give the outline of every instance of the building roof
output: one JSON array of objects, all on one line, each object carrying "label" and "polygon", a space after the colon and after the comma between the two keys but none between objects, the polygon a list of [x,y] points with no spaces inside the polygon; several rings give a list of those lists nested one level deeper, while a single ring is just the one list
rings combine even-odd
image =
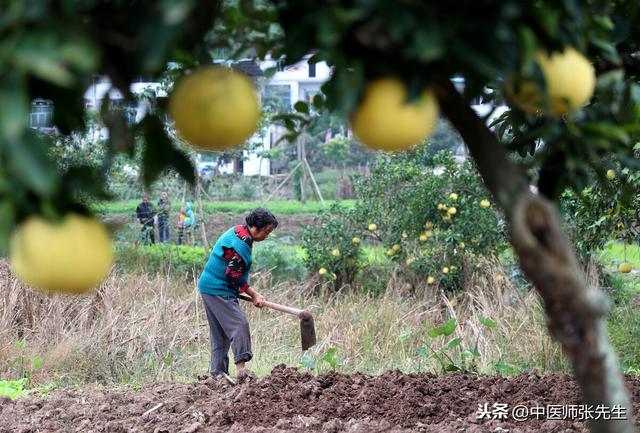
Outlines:
[{"label": "building roof", "polygon": [[234,70],[241,72],[251,77],[257,77],[264,76],[263,72],[257,64],[252,60],[241,60],[231,65]]}]

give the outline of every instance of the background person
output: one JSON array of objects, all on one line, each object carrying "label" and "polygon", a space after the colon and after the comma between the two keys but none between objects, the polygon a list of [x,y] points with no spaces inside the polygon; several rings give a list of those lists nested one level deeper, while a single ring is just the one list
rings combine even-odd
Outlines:
[{"label": "background person", "polygon": [[142,226],[141,229],[141,236],[144,243],[155,243],[154,220],[155,212],[153,208],[153,204],[149,202],[148,196],[144,196],[142,202],[137,206],[136,210],[136,214],[137,218]]},{"label": "background person", "polygon": [[171,204],[168,198],[168,193],[165,191],[163,191],[159,200],[157,204],[158,208],[157,217],[158,223],[159,237],[159,241],[164,244],[170,240],[170,229],[169,224],[170,212]]},{"label": "background person", "polygon": [[229,374],[229,361],[228,354],[230,347],[233,352],[238,380],[256,376],[245,367],[245,363],[252,359],[251,341],[249,324],[245,315],[239,304],[238,297],[240,293],[245,293],[251,297],[255,306],[261,308],[265,298],[249,285],[249,274],[252,263],[252,243],[265,240],[278,225],[278,221],[271,212],[263,208],[257,208],[245,218],[245,224],[232,227],[222,234],[215,244],[199,280],[198,288],[203,299],[209,326],[211,345],[210,369],[212,375]]}]

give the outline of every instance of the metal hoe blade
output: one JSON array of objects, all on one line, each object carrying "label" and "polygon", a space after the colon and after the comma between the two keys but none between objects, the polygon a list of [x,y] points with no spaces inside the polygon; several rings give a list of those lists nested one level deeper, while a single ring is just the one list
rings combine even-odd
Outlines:
[{"label": "metal hoe blade", "polygon": [[311,347],[316,344],[316,335],[314,321],[312,315],[305,309],[300,315],[300,326],[301,340],[302,350],[305,351]]}]

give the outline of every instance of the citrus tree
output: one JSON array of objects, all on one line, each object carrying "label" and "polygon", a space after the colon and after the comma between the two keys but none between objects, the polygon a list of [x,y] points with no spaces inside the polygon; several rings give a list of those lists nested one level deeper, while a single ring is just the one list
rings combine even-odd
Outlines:
[{"label": "citrus tree", "polygon": [[[89,213],[82,197],[101,195],[103,176],[83,164],[58,171],[49,154],[51,142],[27,127],[31,99],[38,97],[55,103],[54,123],[62,135],[83,128],[84,92],[96,74],[106,75],[127,99],[131,99],[129,84],[139,75],[157,76],[170,60],[181,66],[179,75],[210,63],[212,52],[241,57],[271,55],[292,64],[312,52],[309,62],[328,61],[334,73],[323,89],[324,98],[315,97],[312,105],[349,117],[356,137],[371,148],[401,150],[425,140],[439,112],[446,117],[463,138],[480,175],[509,224],[510,238],[524,271],[541,296],[549,318],[549,331],[557,338],[571,362],[586,404],[632,408],[605,331],[606,301],[598,290],[587,287],[570,243],[562,231],[555,201],[567,186],[579,192],[616,166],[637,170],[637,161],[631,158],[640,124],[638,3],[630,0],[545,1],[479,0],[472,2],[377,1],[331,2],[296,0],[153,2],[149,0],[3,2],[0,29],[0,239],[6,252],[12,230],[38,215],[51,224],[71,213]],[[187,157],[172,145],[162,120],[163,108],[132,125],[105,100],[100,113],[109,130],[106,155],[143,148],[142,177],[149,184],[169,165],[193,182],[194,174]],[[478,98],[510,107],[491,127],[469,105]],[[633,432],[632,416],[621,421],[590,420],[593,432]],[[299,103],[286,124],[298,131],[309,125],[309,107]],[[540,194],[531,193],[530,184],[535,183]],[[464,81],[463,90],[451,80]],[[196,127],[206,128],[206,117]]]}]

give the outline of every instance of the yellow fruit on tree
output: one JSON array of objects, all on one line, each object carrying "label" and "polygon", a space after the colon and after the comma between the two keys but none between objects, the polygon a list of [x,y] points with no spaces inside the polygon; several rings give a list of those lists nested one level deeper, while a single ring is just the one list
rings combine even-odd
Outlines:
[{"label": "yellow fruit on tree", "polygon": [[484,200],[481,200],[480,204],[483,208],[487,208],[491,205],[490,204],[489,200],[485,199],[483,199]]},{"label": "yellow fruit on tree", "polygon": [[428,276],[427,281],[428,284],[431,285],[435,283],[435,278],[431,276]]},{"label": "yellow fruit on tree", "polygon": [[622,273],[630,273],[632,269],[632,267],[630,263],[624,262],[626,263],[621,263],[618,267],[618,271]]},{"label": "yellow fruit on tree", "polygon": [[395,252],[400,251],[401,247],[399,244],[394,244],[392,247],[393,251]]},{"label": "yellow fruit on tree", "polygon": [[450,199],[454,201],[456,201],[458,197],[459,196],[455,193],[451,193],[449,196]]},{"label": "yellow fruit on tree", "polygon": [[208,66],[199,69],[178,81],[169,99],[169,114],[175,122],[175,126],[181,137],[196,147],[205,150],[219,150],[243,144],[254,132],[257,128],[260,117],[260,110],[254,87],[250,79],[242,74],[221,66]]},{"label": "yellow fruit on tree", "polygon": [[407,258],[405,262],[406,265],[409,266],[415,261],[415,258]]},{"label": "yellow fruit on tree", "polygon": [[448,213],[447,215],[442,217],[442,220],[446,222],[447,222],[451,221],[451,217]]},{"label": "yellow fruit on tree", "polygon": [[355,246],[356,245],[360,244],[361,240],[359,237],[354,237],[352,238],[352,242]]},{"label": "yellow fruit on tree", "polygon": [[464,242],[460,242],[458,245],[459,248],[461,249],[465,249],[466,246]]},{"label": "yellow fruit on tree", "polygon": [[448,274],[449,273],[449,269],[448,267],[444,267],[443,266],[442,271],[444,274]]},{"label": "yellow fruit on tree", "polygon": [[536,56],[536,61],[542,72],[545,84],[545,92],[542,91],[534,80],[530,79],[510,80],[507,85],[507,93],[519,107],[525,111],[534,113],[541,112],[558,116],[581,107],[591,99],[595,86],[595,71],[588,59],[574,48],[570,47],[561,52],[553,52],[550,57],[546,51],[539,51]]},{"label": "yellow fruit on tree", "polygon": [[341,254],[339,249],[338,248],[334,248],[331,252],[332,256],[337,257],[341,256],[339,255]]},{"label": "yellow fruit on tree", "polygon": [[408,102],[408,93],[405,85],[401,80],[394,78],[381,78],[370,83],[365,90],[364,98],[351,116],[351,122],[354,134],[364,144],[374,149],[392,151],[406,149],[414,145],[420,144],[433,132],[439,112],[437,100],[430,90],[424,90],[417,100]]},{"label": "yellow fruit on tree", "polygon": [[407,239],[408,238],[408,234],[405,232],[404,231],[401,235],[401,236],[403,239]]},{"label": "yellow fruit on tree", "polygon": [[419,241],[421,242],[425,242],[429,239],[428,238],[425,234],[421,234],[419,237]]},{"label": "yellow fruit on tree", "polygon": [[429,229],[433,228],[434,225],[433,222],[429,221],[428,220],[425,224],[425,228]]},{"label": "yellow fruit on tree", "polygon": [[324,268],[320,268],[318,271],[318,274],[321,275],[321,276],[326,274],[327,272],[328,271]]},{"label": "yellow fruit on tree", "polygon": [[51,222],[41,217],[31,217],[18,226],[11,239],[10,248],[10,261],[12,268],[19,278],[29,285],[45,291],[75,294],[85,293],[93,289],[107,276],[113,261],[112,241],[106,228],[98,219],[72,213],[67,215],[59,222]]},{"label": "yellow fruit on tree", "polygon": [[377,230],[377,225],[373,223],[372,223],[368,225],[368,230],[372,232]]},{"label": "yellow fruit on tree", "polygon": [[439,210],[443,210],[447,208],[446,207],[444,204],[440,203],[437,205],[437,209]]},{"label": "yellow fruit on tree", "polygon": [[616,174],[614,170],[610,169],[606,172],[606,177],[611,180],[615,178],[616,176]]},{"label": "yellow fruit on tree", "polygon": [[457,213],[457,209],[454,207],[450,207],[447,211],[449,215],[455,215]]}]

